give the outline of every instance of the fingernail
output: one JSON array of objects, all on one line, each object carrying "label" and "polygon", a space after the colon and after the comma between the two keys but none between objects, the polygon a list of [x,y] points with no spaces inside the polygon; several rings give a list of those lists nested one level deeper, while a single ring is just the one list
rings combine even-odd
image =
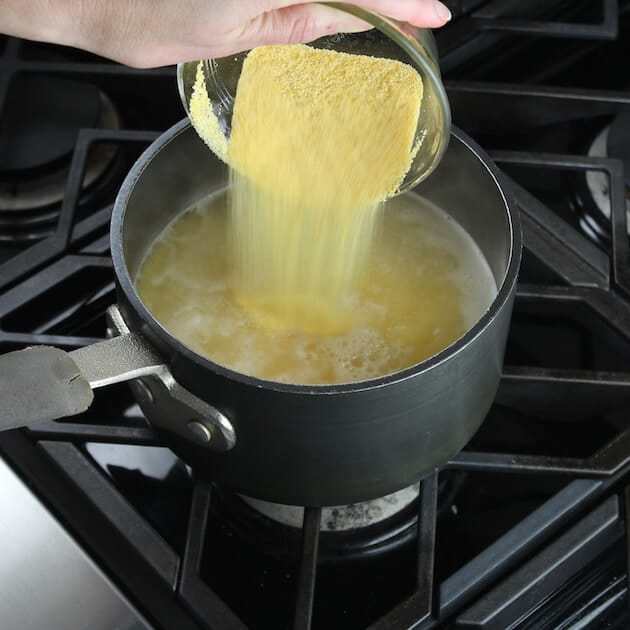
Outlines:
[{"label": "fingernail", "polygon": [[452,16],[451,11],[442,2],[436,1],[434,5],[435,7],[435,11],[437,15],[440,20],[446,22],[450,20]]}]

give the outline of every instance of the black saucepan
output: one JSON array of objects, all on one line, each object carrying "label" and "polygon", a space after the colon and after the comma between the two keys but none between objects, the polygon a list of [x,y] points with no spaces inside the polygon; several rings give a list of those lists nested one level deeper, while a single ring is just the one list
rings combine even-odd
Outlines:
[{"label": "black saucepan", "polygon": [[149,422],[161,433],[168,446],[199,471],[241,493],[268,501],[301,505],[336,505],[383,496],[418,480],[458,452],[478,429],[494,398],[499,382],[521,254],[521,236],[518,216],[495,166],[475,143],[456,129],[438,170],[417,189],[420,194],[453,216],[472,236],[487,259],[499,289],[495,300],[477,324],[453,345],[424,362],[394,374],[369,381],[342,385],[306,386],[275,383],[237,373],[201,357],[172,336],[150,314],[137,295],[133,280],[146,253],[160,232],[179,213],[206,195],[227,185],[226,169],[199,139],[186,120],[179,123],[154,142],[132,168],[116,199],[111,228],[111,250],[117,282],[118,307],[109,310],[109,340],[69,353],[41,346],[0,356],[0,428],[10,428],[78,413],[90,406],[93,388],[128,379]]}]

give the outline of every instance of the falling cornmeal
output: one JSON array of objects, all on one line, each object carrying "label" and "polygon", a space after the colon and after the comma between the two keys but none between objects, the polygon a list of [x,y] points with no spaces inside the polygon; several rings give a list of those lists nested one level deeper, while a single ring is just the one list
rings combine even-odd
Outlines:
[{"label": "falling cornmeal", "polygon": [[265,46],[252,50],[245,59],[236,92],[231,135],[225,143],[206,91],[202,63],[198,67],[190,107],[191,121],[208,146],[230,165],[231,187],[228,196],[234,277],[233,294],[261,325],[282,330],[308,331],[323,334],[346,328],[347,312],[346,295],[355,288],[369,260],[383,200],[397,191],[419,148],[415,135],[423,92],[422,80],[414,68],[402,62],[295,45],[291,46]]}]

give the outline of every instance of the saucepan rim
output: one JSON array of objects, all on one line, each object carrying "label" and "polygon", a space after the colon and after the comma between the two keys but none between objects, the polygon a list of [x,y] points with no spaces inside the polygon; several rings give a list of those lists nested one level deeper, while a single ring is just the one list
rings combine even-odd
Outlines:
[{"label": "saucepan rim", "polygon": [[470,344],[491,324],[510,297],[517,279],[521,256],[522,240],[518,211],[514,202],[501,183],[502,177],[497,167],[468,135],[453,126],[450,134],[465,145],[485,168],[492,179],[504,204],[508,223],[510,247],[508,263],[495,299],[476,323],[462,336],[438,353],[418,363],[397,372],[367,380],[336,384],[294,384],[268,380],[238,372],[204,357],[185,345],[156,320],[138,296],[124,257],[123,233],[128,204],[136,184],[154,158],[182,133],[195,133],[188,119],[183,119],[157,138],[142,154],[130,170],[120,189],[115,202],[111,219],[110,242],[114,271],[120,287],[129,303],[158,337],[167,342],[170,347],[198,365],[225,378],[253,387],[293,394],[319,394],[323,395],[342,394],[385,387],[416,377],[433,369],[456,356]]}]

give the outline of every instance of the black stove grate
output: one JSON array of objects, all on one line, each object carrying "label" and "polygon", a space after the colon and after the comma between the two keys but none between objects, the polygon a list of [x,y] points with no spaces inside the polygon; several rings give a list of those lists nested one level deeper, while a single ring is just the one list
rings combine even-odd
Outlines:
[{"label": "black stove grate", "polygon": [[[530,15],[498,20],[520,2],[451,2],[461,18],[442,33],[445,67],[453,78],[446,81],[457,123],[490,147],[522,214],[525,253],[506,365],[497,401],[484,427],[465,450],[422,482],[406,550],[411,573],[383,575],[384,582],[404,581],[406,586],[379,608],[378,593],[359,591],[353,611],[319,595],[328,574],[321,552],[326,542],[318,508],[306,508],[296,560],[287,564],[287,611],[232,605],[239,595],[228,597],[207,578],[213,540],[221,526],[212,506],[219,490],[206,480],[187,477],[186,490],[176,508],[178,524],[166,527],[119,485],[114,474],[98,465],[86,445],[130,445],[146,449],[161,446],[158,436],[145,424],[126,387],[111,395],[98,391],[94,406],[84,417],[0,435],[0,452],[150,620],[162,628],[324,627],[423,628],[518,628],[627,627],[630,526],[630,266],[622,168],[616,160],[529,148],[521,139],[540,127],[609,117],[630,109],[629,92],[488,82],[474,72],[475,82],[459,80],[472,60],[513,34],[586,39],[593,44],[614,38],[625,22],[626,3],[603,0],[593,23],[580,22],[573,13],[593,11],[593,3],[534,2]],[[47,46],[25,50],[22,43],[7,38],[0,56],[0,110],[13,76],[19,72],[40,72],[95,82],[107,92],[133,94],[124,130],[86,129],[78,135],[55,231],[31,246],[15,248],[0,266],[0,352],[41,343],[72,349],[103,338],[105,309],[115,298],[107,231],[113,198],[85,212],[79,212],[83,175],[90,150],[101,142],[129,151],[130,160],[160,133],[146,130],[137,111],[164,92],[174,93],[172,70],[137,71],[72,54],[67,60],[49,60]],[[520,180],[522,168],[536,173],[605,172],[609,178],[612,212],[610,249],[596,245]],[[483,520],[473,504],[489,500],[483,493],[498,481],[518,495],[525,487],[536,498],[497,525],[498,510]],[[445,559],[445,548],[456,545],[458,510],[466,504],[480,530],[496,528],[495,535],[482,535],[464,559]],[[443,508],[440,483],[457,472],[479,489]],[[149,129],[165,129],[180,114],[166,105],[163,118],[151,119]],[[561,353],[568,329],[576,340]],[[555,12],[565,18],[541,22]]]}]

